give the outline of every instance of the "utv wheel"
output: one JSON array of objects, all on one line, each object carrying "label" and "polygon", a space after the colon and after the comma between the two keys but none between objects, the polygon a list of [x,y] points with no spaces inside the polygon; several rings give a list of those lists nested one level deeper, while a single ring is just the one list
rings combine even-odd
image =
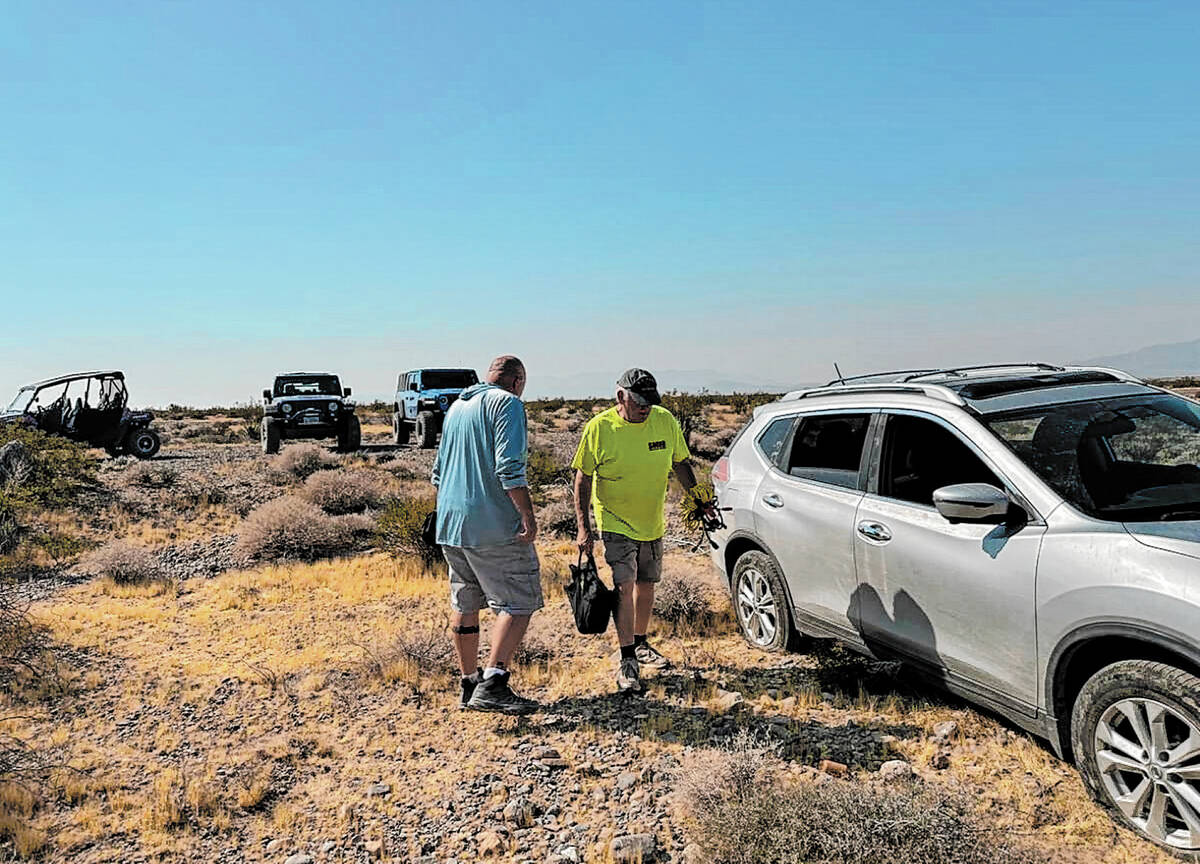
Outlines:
[{"label": "utv wheel", "polygon": [[261,427],[261,438],[262,452],[265,454],[274,454],[279,452],[281,440],[281,433],[277,424],[268,419],[264,418]]},{"label": "utv wheel", "polygon": [[416,424],[416,433],[420,449],[431,449],[435,447],[437,435],[437,427],[433,412],[420,412],[417,417]]},{"label": "utv wheel", "polygon": [[781,571],[772,557],[761,551],[750,551],[739,557],[735,565],[732,580],[732,596],[739,628],[744,638],[754,647],[770,652],[784,651],[795,643],[789,606]]},{"label": "utv wheel", "polygon": [[338,450],[344,453],[357,451],[361,445],[361,428],[359,418],[355,415],[350,415],[344,423],[338,434]]},{"label": "utv wheel", "polygon": [[132,433],[126,440],[125,448],[127,452],[139,459],[145,460],[152,458],[158,453],[161,446],[161,442],[156,432],[148,429],[143,429]]},{"label": "utv wheel", "polygon": [[393,443],[397,446],[402,446],[409,443],[411,428],[402,418],[403,417],[397,412],[393,414]]},{"label": "utv wheel", "polygon": [[1076,764],[1090,793],[1117,821],[1186,860],[1200,861],[1200,678],[1164,663],[1131,659],[1104,667],[1085,683],[1077,697],[1071,713],[1071,741]]}]

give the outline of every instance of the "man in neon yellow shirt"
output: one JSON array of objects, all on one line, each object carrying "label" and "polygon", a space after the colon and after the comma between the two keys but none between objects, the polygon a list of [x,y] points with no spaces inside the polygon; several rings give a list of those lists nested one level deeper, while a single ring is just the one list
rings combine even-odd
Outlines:
[{"label": "man in neon yellow shirt", "polygon": [[620,599],[615,619],[621,654],[616,681],[620,690],[641,691],[640,664],[664,667],[670,663],[646,641],[654,601],[655,587],[661,576],[665,524],[664,509],[669,475],[673,471],[687,491],[697,485],[687,445],[677,419],[661,405],[655,377],[643,368],[627,370],[617,382],[616,405],[592,418],[585,427],[571,467],[575,468],[575,503],[579,550],[591,554],[596,536],[591,527],[587,505],[590,501]]}]

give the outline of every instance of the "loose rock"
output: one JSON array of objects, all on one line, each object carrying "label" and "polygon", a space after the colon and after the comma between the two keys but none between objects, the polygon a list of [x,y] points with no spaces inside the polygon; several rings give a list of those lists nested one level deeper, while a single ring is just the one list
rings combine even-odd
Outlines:
[{"label": "loose rock", "polygon": [[609,851],[612,861],[616,864],[623,864],[637,862],[647,862],[653,860],[656,850],[656,840],[652,834],[632,834],[614,838],[610,844]]},{"label": "loose rock", "polygon": [[896,783],[909,782],[915,778],[915,774],[910,764],[902,760],[890,760],[881,766],[878,773],[879,778],[886,783]]}]

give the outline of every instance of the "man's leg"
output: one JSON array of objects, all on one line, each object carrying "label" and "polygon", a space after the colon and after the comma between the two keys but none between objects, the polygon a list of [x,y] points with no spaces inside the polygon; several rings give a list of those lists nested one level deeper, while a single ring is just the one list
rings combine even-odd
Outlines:
[{"label": "man's leg", "polygon": [[661,669],[670,666],[670,661],[649,644],[647,637],[650,620],[653,612],[656,584],[661,579],[662,567],[662,540],[638,543],[637,576],[635,599],[635,622],[634,633],[635,655],[641,665]]},{"label": "man's leg", "polygon": [[625,536],[611,532],[602,532],[605,559],[611,569],[614,586],[617,592],[617,606],[614,616],[620,650],[620,657],[616,678],[619,690],[636,692],[641,690],[640,673],[634,650],[635,646],[634,634],[636,618],[635,611],[635,582],[637,574],[637,542]]},{"label": "man's leg", "polygon": [[619,645],[623,647],[632,646],[634,642],[635,627],[637,620],[637,590],[636,583],[631,580],[615,584],[618,592],[618,607],[614,617],[618,638]]},{"label": "man's leg", "polygon": [[637,581],[635,587],[633,602],[634,610],[633,632],[635,636],[646,636],[653,610],[655,595],[655,582]]},{"label": "man's leg", "polygon": [[497,617],[492,633],[492,644],[488,664],[492,668],[507,668],[513,655],[523,639],[531,619],[531,615],[512,615],[502,611]]},{"label": "man's leg", "polygon": [[462,676],[466,677],[476,672],[478,658],[480,637],[479,630],[479,612],[467,613],[452,612],[451,624],[452,640],[459,662]]}]

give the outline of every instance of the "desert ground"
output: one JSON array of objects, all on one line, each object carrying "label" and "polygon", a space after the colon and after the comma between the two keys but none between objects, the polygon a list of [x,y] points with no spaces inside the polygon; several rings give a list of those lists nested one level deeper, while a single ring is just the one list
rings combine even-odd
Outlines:
[{"label": "desert ground", "polygon": [[[18,511],[19,530],[2,558],[7,630],[0,713],[0,859],[63,862],[350,862],[580,861],[1153,862],[1173,860],[1122,830],[1089,800],[1077,774],[1039,741],[887,666],[815,642],[789,654],[763,654],[744,644],[701,538],[683,527],[678,488],[670,493],[666,571],[651,637],[675,665],[650,676],[644,697],[618,695],[613,681],[615,637],[575,633],[562,587],[575,556],[567,465],[583,422],[605,403],[552,400],[530,404],[531,472],[543,535],[538,541],[546,601],[515,664],[514,687],[545,707],[527,719],[458,712],[456,673],[448,645],[445,565],[430,559],[413,529],[432,505],[431,451],[391,446],[388,415],[364,410],[364,447],[342,456],[325,444],[286,443],[278,457],[259,453],[253,416],[173,410],[158,418],[166,439],[160,457],[145,463],[86,451],[75,466],[80,480]],[[705,472],[748,415],[749,401],[710,399],[695,409],[694,451]]]}]

